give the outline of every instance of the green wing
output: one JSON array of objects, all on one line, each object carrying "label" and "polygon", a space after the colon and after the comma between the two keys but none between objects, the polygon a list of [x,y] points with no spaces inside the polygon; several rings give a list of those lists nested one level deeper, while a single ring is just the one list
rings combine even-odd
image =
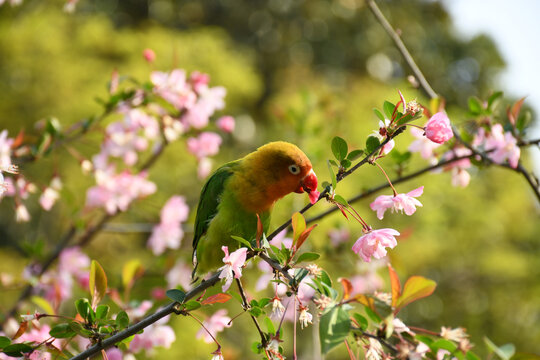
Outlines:
[{"label": "green wing", "polygon": [[240,162],[240,159],[232,162],[227,163],[216,170],[207,181],[202,188],[195,221],[195,225],[193,243],[193,259],[196,270],[197,265],[196,260],[196,252],[197,246],[201,238],[207,231],[210,222],[217,213],[226,180],[234,173],[234,168],[236,168]]}]

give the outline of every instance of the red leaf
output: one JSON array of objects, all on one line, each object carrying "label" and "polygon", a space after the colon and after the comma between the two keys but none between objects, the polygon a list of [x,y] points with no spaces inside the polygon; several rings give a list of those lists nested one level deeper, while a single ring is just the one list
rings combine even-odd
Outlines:
[{"label": "red leaf", "polygon": [[516,119],[517,119],[519,115],[519,113],[525,99],[525,96],[514,103],[512,106],[511,112],[515,120]]},{"label": "red leaf", "polygon": [[350,295],[353,290],[353,286],[351,282],[348,279],[344,278],[340,278],[339,281],[340,281],[342,285],[344,290],[343,299],[345,300],[349,299]]},{"label": "red leaf", "polygon": [[16,137],[13,142],[11,146],[12,149],[16,149],[17,148],[23,144],[24,134],[24,130],[21,130]]},{"label": "red leaf", "polygon": [[399,298],[401,295],[401,286],[399,278],[396,272],[390,264],[388,264],[389,275],[391,284],[392,302],[392,306],[395,307]]},{"label": "red leaf", "polygon": [[18,338],[25,333],[28,327],[28,323],[29,322],[25,321],[21,323],[19,328],[14,336],[13,336],[12,340],[14,340]]},{"label": "red leaf", "polygon": [[202,305],[207,305],[217,303],[224,303],[231,299],[232,297],[231,295],[223,293],[219,293],[211,296],[201,302]]},{"label": "red leaf", "polygon": [[296,246],[296,250],[298,250],[302,245],[308,237],[311,232],[317,225],[318,224],[315,224],[313,225],[307,229],[304,230],[300,235],[297,242]]}]

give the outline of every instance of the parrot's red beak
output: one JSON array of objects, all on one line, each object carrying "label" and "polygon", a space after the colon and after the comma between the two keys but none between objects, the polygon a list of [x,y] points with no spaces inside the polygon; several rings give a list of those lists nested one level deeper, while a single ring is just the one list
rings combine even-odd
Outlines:
[{"label": "parrot's red beak", "polygon": [[312,168],[309,173],[301,180],[299,186],[295,192],[300,193],[304,192],[308,193],[311,203],[315,203],[318,199],[320,193],[317,191],[318,181],[315,173]]}]

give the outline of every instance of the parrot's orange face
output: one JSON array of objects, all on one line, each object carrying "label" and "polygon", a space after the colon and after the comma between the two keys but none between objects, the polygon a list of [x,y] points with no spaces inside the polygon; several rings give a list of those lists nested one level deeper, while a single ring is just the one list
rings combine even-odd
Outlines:
[{"label": "parrot's orange face", "polygon": [[262,187],[266,187],[266,192],[274,201],[292,192],[300,193],[307,192],[311,199],[314,193],[318,197],[317,187],[318,181],[310,161],[304,153],[294,145],[286,143],[279,142],[265,145],[258,151],[266,157],[265,161],[266,167],[262,170],[265,174],[264,178],[261,182]]}]

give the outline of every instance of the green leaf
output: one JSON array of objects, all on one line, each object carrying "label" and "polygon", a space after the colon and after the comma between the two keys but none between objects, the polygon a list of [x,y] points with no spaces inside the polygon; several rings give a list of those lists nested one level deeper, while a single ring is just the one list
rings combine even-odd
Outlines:
[{"label": "green leaf", "polygon": [[431,343],[430,348],[435,350],[442,349],[449,351],[450,353],[454,353],[457,349],[457,345],[451,341],[446,339],[439,339]]},{"label": "green leaf", "polygon": [[330,161],[329,162],[328,160],[327,165],[331,179],[332,188],[335,190],[337,185],[337,181],[336,176],[332,168]]},{"label": "green leaf", "polygon": [[347,155],[347,159],[351,161],[353,161],[357,159],[359,157],[364,153],[364,151],[359,149],[357,149],[352,151]]},{"label": "green leaf", "polygon": [[380,145],[380,141],[378,137],[369,135],[366,140],[366,151],[369,155],[370,154],[376,150]]},{"label": "green leaf", "polygon": [[184,308],[188,311],[196,310],[197,309],[201,307],[202,305],[199,301],[193,300],[189,300],[191,301],[187,301],[184,305]]},{"label": "green leaf", "polygon": [[340,306],[333,306],[325,310],[320,319],[319,332],[322,354],[326,354],[331,350],[338,345],[342,343],[349,333],[351,325],[351,321],[347,312]]},{"label": "green leaf", "polygon": [[253,307],[249,309],[249,313],[255,317],[258,317],[264,313],[264,311],[259,307]]},{"label": "green leaf", "polygon": [[408,279],[404,285],[400,296],[396,304],[396,313],[403,307],[408,304],[412,302],[427,296],[431,295],[434,291],[436,287],[436,282],[432,280],[425,278],[421,276],[413,276]]},{"label": "green leaf", "polygon": [[320,258],[320,255],[316,253],[307,252],[301,254],[296,261],[296,263],[307,262],[311,262],[316,260]]},{"label": "green leaf", "polygon": [[[523,353],[519,352],[512,356],[510,360],[540,360],[540,355],[529,353]],[[472,352],[468,352],[468,354]],[[477,359],[472,359],[475,360]]]},{"label": "green leaf", "polygon": [[346,199],[343,197],[337,194],[335,194],[333,198],[336,202],[346,207],[350,206],[349,205]]},{"label": "green leaf", "polygon": [[269,317],[265,317],[264,320],[265,326],[266,324],[267,332],[273,335],[275,335],[276,332],[275,327],[272,321]]},{"label": "green leaf", "polygon": [[476,97],[470,97],[468,100],[468,104],[470,113],[473,115],[480,115],[483,111],[483,107],[481,101]]},{"label": "green leaf", "polygon": [[99,305],[96,310],[96,318],[99,320],[104,319],[106,318],[108,313],[109,313],[110,307],[107,305]]},{"label": "green leaf", "polygon": [[170,299],[179,303],[183,303],[184,299],[185,299],[186,293],[178,289],[170,289],[166,291],[166,296]]},{"label": "green leaf", "polygon": [[10,344],[11,342],[11,341],[8,337],[4,336],[0,336],[0,348],[4,348]]},{"label": "green leaf", "polygon": [[373,111],[378,118],[382,121],[384,122],[385,121],[385,117],[384,116],[377,108],[373,108]]},{"label": "green leaf", "polygon": [[332,139],[331,146],[332,151],[335,157],[338,161],[340,161],[346,158],[348,151],[348,147],[347,142],[342,138],[337,136]]},{"label": "green leaf", "polygon": [[364,331],[367,329],[368,325],[369,324],[367,319],[363,316],[358,313],[354,313],[353,316],[353,317],[355,320],[359,325],[361,330]]},{"label": "green leaf", "polygon": [[[481,360],[476,354],[471,351],[468,351],[466,354],[466,359],[469,360]],[[513,357],[512,360],[515,360]]]},{"label": "green leaf", "polygon": [[22,357],[24,353],[27,353],[33,351],[33,347],[27,344],[23,343],[15,343],[17,344],[13,344],[9,345],[3,349],[3,352],[7,355],[11,357]]},{"label": "green leaf", "polygon": [[88,320],[89,316],[90,304],[87,298],[82,298],[77,300],[76,299],[75,306],[77,310],[77,311],[82,318],[86,321]]},{"label": "green leaf", "polygon": [[503,93],[502,91],[498,91],[489,96],[488,101],[488,109],[491,111],[493,111],[495,107],[498,102],[498,100],[502,97]]},{"label": "green leaf", "polygon": [[106,293],[107,289],[107,278],[105,272],[100,264],[96,260],[92,260],[91,264],[90,273],[89,284],[90,292],[92,299],[91,303],[93,310],[102,299]]},{"label": "green leaf", "polygon": [[128,314],[124,311],[122,309],[116,316],[115,320],[118,330],[121,330],[127,328],[129,325],[129,318]]},{"label": "green leaf", "polygon": [[92,332],[84,328],[81,323],[80,323],[76,321],[73,321],[69,323],[69,325],[70,329],[77,334],[87,338],[89,338],[94,335],[93,334]]},{"label": "green leaf", "polygon": [[345,169],[349,168],[352,164],[352,162],[351,161],[347,159],[343,159],[342,161],[341,159],[340,165]]},{"label": "green leaf", "polygon": [[378,324],[382,321],[378,314],[370,308],[366,306],[364,308],[366,313],[371,320],[377,324]]},{"label": "green leaf", "polygon": [[494,353],[500,358],[504,360],[508,360],[514,355],[515,351],[515,346],[512,344],[506,344],[499,347],[492,342],[489,338],[485,337],[484,336],[484,341],[486,344],[489,350]]},{"label": "green leaf", "polygon": [[72,330],[69,323],[62,323],[55,326],[50,330],[49,335],[57,339],[68,338],[72,337],[76,335],[76,332]]},{"label": "green leaf", "polygon": [[303,268],[296,268],[295,271],[293,279],[295,283],[296,284],[300,284],[300,282],[308,275],[309,271]]},{"label": "green leaf", "polygon": [[235,240],[239,242],[243,245],[250,249],[252,248],[252,245],[246,240],[241,237],[233,235],[230,236]]},{"label": "green leaf", "polygon": [[326,271],[322,271],[320,276],[319,277],[322,283],[328,285],[326,286],[332,287],[332,283],[331,279]]},{"label": "green leaf", "polygon": [[[387,119],[391,120],[392,119],[392,115],[394,111],[395,107],[395,105],[387,101],[385,101],[383,105],[383,110],[386,117],[386,119]],[[384,121],[385,119],[380,119]]]},{"label": "green leaf", "polygon": [[435,341],[433,339],[427,336],[423,335],[415,335],[415,338],[421,342],[429,346]]}]

